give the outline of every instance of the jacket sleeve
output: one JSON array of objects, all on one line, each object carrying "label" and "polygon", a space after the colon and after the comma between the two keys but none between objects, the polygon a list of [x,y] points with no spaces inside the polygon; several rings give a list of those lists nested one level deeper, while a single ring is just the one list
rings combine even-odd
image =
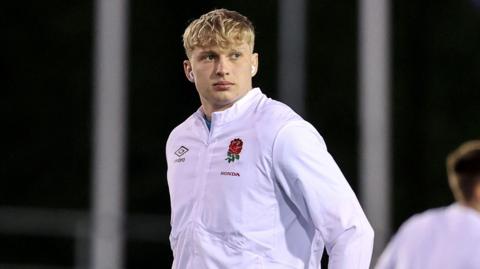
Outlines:
[{"label": "jacket sleeve", "polygon": [[327,150],[323,139],[313,126],[303,120],[289,123],[280,129],[275,140],[273,150],[273,165],[276,178],[285,193],[305,218],[309,220],[324,240],[329,257],[329,269],[369,269],[373,245],[373,231],[353,191],[335,162]]}]

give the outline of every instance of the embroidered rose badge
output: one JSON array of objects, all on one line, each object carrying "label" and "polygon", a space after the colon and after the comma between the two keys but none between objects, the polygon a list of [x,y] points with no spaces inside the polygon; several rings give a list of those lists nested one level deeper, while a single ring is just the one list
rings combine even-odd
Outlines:
[{"label": "embroidered rose badge", "polygon": [[227,154],[227,158],[225,160],[229,161],[228,162],[228,163],[233,162],[240,159],[240,154],[242,150],[243,142],[241,139],[238,138],[231,140]]}]

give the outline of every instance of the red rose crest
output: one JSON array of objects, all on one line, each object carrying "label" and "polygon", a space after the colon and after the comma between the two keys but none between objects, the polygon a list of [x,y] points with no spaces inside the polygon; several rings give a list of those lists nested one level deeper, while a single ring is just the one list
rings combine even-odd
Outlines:
[{"label": "red rose crest", "polygon": [[243,146],[243,142],[241,139],[237,138],[230,142],[229,148],[227,153],[227,157],[228,158],[224,159],[228,161],[228,163],[233,162],[240,159],[240,154]]}]

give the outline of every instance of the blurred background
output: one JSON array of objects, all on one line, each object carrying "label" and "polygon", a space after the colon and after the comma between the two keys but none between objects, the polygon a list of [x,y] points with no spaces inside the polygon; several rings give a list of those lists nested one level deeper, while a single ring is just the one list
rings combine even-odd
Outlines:
[{"label": "blurred background", "polygon": [[[3,1],[0,5],[1,37],[1,105],[3,154],[0,169],[0,268],[89,268],[92,252],[91,229],[93,212],[98,202],[95,197],[96,179],[95,135],[98,118],[95,106],[96,76],[96,3],[92,1]],[[480,137],[480,1],[476,0],[391,0],[387,6],[387,52],[385,117],[387,121],[384,139],[387,144],[387,187],[379,189],[387,198],[387,238],[409,217],[428,208],[447,205],[453,201],[447,182],[444,165],[446,155],[463,141]],[[191,20],[212,9],[221,7],[236,10],[250,18],[256,27],[256,50],[260,55],[260,67],[254,81],[269,96],[290,103],[280,91],[279,67],[284,59],[281,50],[281,1],[268,0],[222,1],[165,1],[144,0],[129,2],[127,12],[126,46],[124,149],[120,200],[121,266],[125,268],[169,268],[172,258],[168,240],[170,207],[166,176],[165,143],[170,131],[200,106],[194,86],[184,78],[182,62],[185,58],[181,38],[183,31]],[[303,13],[296,13],[304,24],[301,46],[303,50],[301,66],[291,66],[302,71],[302,115],[319,130],[332,154],[362,202],[370,192],[361,189],[362,129],[360,91],[361,69],[360,2],[343,0],[304,1]]]}]

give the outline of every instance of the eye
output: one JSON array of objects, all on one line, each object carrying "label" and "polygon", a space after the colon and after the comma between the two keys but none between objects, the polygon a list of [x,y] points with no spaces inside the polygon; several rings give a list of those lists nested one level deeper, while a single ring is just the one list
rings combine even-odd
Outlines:
[{"label": "eye", "polygon": [[210,60],[214,60],[215,59],[215,55],[211,54],[207,54],[209,55],[206,55],[205,59]]},{"label": "eye", "polygon": [[243,54],[239,52],[235,52],[231,54],[231,58],[233,59],[237,59],[241,57],[242,55]]},{"label": "eye", "polygon": [[201,60],[207,61],[211,61],[215,60],[216,56],[214,53],[207,53],[203,55],[202,54]]}]

